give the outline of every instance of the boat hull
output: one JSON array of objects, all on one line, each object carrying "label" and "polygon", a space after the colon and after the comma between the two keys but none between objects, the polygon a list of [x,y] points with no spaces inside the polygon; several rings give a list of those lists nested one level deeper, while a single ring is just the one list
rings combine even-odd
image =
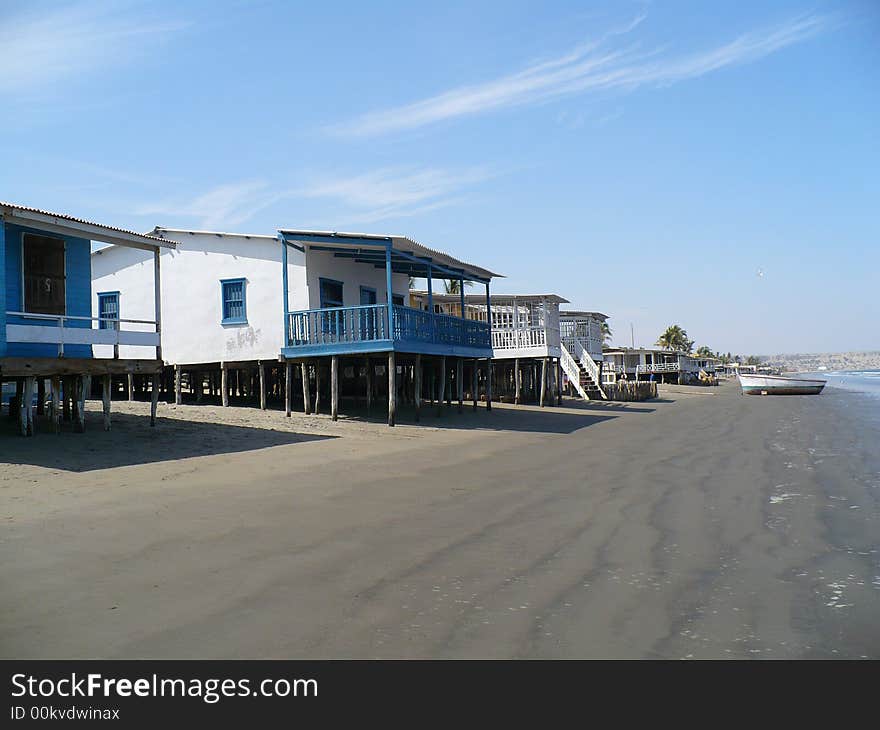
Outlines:
[{"label": "boat hull", "polygon": [[758,375],[748,375],[740,374],[739,379],[743,394],[752,395],[816,395],[822,392],[827,381],[816,379],[795,378],[782,376]]}]

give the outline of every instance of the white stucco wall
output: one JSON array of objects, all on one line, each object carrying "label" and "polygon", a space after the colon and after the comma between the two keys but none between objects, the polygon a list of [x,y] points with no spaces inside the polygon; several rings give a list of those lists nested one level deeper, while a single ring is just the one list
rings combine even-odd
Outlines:
[{"label": "white stucco wall", "polygon": [[[320,295],[319,278],[326,278],[343,282],[343,306],[360,306],[360,286],[376,289],[378,305],[387,303],[386,292],[386,274],[385,269],[366,264],[358,263],[349,259],[334,257],[332,253],[308,250],[306,252],[309,300],[307,308],[313,309],[320,308]],[[409,279],[408,275],[392,273],[392,293],[404,296],[404,303],[408,305]]]},{"label": "white stucco wall", "polygon": [[[277,239],[224,235],[186,233],[173,236],[181,245],[176,251],[163,251],[161,258],[162,300],[162,338],[163,358],[167,363],[184,364],[278,358],[283,340],[281,249]],[[107,291],[120,291],[120,318],[154,319],[153,260],[150,252],[112,247],[92,255],[93,311],[97,317],[97,293]],[[221,279],[245,278],[247,323],[232,325],[222,325]],[[290,309],[306,309],[309,305],[303,253],[293,248],[288,248]],[[154,357],[152,348],[121,347],[120,357]]]}]

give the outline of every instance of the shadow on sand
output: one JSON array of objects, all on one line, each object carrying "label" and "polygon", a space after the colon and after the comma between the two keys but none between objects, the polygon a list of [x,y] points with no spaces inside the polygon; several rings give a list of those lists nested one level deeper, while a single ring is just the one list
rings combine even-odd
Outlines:
[{"label": "shadow on sand", "polygon": [[283,445],[330,439],[337,436],[308,434],[205,422],[160,418],[155,428],[150,428],[148,416],[113,413],[111,432],[104,432],[101,413],[86,412],[86,433],[73,433],[69,423],[65,423],[60,436],[51,432],[49,423],[43,418],[37,418],[37,436],[26,439],[17,434],[16,424],[4,416],[0,421],[0,462],[32,465],[73,472],[82,472],[195,457],[243,452]]},{"label": "shadow on sand", "polygon": [[[558,408],[542,408],[528,405],[516,406],[509,404],[496,404],[489,413],[482,402],[474,413],[471,403],[465,403],[462,414],[458,413],[457,402],[445,407],[440,416],[436,405],[423,405],[419,423],[415,419],[415,409],[412,405],[398,407],[397,420],[398,425],[418,425],[426,427],[459,430],[509,431],[555,434],[570,434],[580,430],[617,417],[621,412],[634,413],[651,413],[654,409],[626,403],[601,403],[589,404],[572,400]],[[384,422],[386,414],[381,408],[375,407],[369,413],[363,408],[354,408],[347,404],[344,414],[347,419],[379,424]]]}]

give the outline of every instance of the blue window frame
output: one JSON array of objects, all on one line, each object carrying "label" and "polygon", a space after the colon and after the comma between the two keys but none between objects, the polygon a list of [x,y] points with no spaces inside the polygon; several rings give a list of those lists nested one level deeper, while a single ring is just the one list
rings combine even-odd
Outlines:
[{"label": "blue window frame", "polygon": [[[98,305],[99,329],[119,329],[119,291],[114,292],[106,292],[98,293]],[[118,321],[107,321],[109,319]]]},{"label": "blue window frame", "polygon": [[221,280],[222,310],[222,324],[247,324],[246,301],[246,279],[242,278]]},{"label": "blue window frame", "polygon": [[325,278],[319,278],[320,290],[320,308],[343,307],[343,282]]}]

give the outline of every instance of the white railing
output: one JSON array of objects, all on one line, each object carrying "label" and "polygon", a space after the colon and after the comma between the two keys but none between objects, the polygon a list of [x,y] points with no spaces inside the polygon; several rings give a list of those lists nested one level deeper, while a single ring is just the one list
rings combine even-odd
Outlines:
[{"label": "white railing", "polygon": [[580,382],[580,369],[576,361],[563,343],[560,348],[561,352],[560,363],[569,380],[574,386],[579,395],[585,400],[589,400],[589,396]]},{"label": "white railing", "polygon": [[663,363],[641,364],[636,366],[636,373],[651,373],[674,372],[678,372],[680,369],[679,363],[675,362],[676,363]]},{"label": "white railing", "polygon": [[[160,335],[155,321],[144,320],[28,313],[11,311],[7,313],[6,338],[8,342],[43,344],[57,345],[59,358],[65,356],[65,345],[108,345],[114,347],[114,357],[118,357],[118,349],[120,345],[160,347]],[[121,324],[133,324],[152,327],[153,331],[143,330],[122,329]],[[18,318],[24,322],[8,321],[12,318]],[[105,328],[101,328],[101,322],[109,323]]]},{"label": "white railing", "polygon": [[598,365],[593,359],[588,351],[579,338],[571,335],[563,338],[563,347],[568,348],[571,354],[581,366],[585,369],[599,389],[603,398],[607,397],[602,389],[602,382]]},{"label": "white railing", "polygon": [[493,326],[492,333],[492,349],[522,349],[543,347],[548,344],[546,328],[542,327],[533,327],[502,329]]}]

